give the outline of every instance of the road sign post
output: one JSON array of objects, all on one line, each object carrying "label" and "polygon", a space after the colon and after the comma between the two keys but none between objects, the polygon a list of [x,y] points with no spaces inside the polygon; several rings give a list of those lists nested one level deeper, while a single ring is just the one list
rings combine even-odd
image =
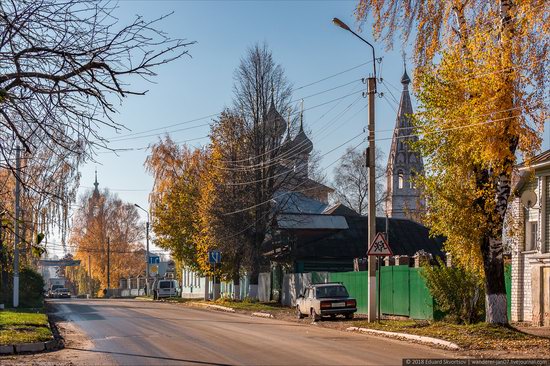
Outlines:
[{"label": "road sign post", "polygon": [[380,322],[381,312],[381,279],[382,275],[381,270],[381,258],[385,256],[392,256],[393,254],[384,234],[380,232],[375,235],[375,237],[371,244],[367,253],[368,256],[376,256],[377,258],[378,275],[377,298],[377,316],[378,322]]},{"label": "road sign post", "polygon": [[216,264],[221,263],[221,252],[217,250],[213,250],[208,252],[208,260],[211,265],[213,265],[213,290],[212,288],[213,294],[213,299],[216,300],[216,272],[215,274],[216,268]]}]

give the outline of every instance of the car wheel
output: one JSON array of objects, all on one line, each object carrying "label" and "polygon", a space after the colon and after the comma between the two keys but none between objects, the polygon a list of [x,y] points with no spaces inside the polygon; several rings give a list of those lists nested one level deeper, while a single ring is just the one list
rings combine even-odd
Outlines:
[{"label": "car wheel", "polygon": [[349,320],[353,319],[354,317],[354,313],[349,313],[345,315],[345,318]]},{"label": "car wheel", "polygon": [[298,305],[297,307],[296,305],[296,313],[297,319],[303,319],[304,317],[304,316],[301,312]]},{"label": "car wheel", "polygon": [[321,316],[317,314],[315,308],[314,310],[312,307],[311,312],[312,323],[316,322],[320,320],[321,320]]}]

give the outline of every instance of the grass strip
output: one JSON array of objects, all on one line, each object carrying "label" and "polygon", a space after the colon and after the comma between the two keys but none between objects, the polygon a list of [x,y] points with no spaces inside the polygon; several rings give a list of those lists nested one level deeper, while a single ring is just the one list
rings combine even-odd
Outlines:
[{"label": "grass strip", "polygon": [[6,310],[0,311],[0,345],[6,345],[24,343],[29,343],[47,341],[53,339],[53,337],[46,314],[35,310],[20,309],[16,310]]}]

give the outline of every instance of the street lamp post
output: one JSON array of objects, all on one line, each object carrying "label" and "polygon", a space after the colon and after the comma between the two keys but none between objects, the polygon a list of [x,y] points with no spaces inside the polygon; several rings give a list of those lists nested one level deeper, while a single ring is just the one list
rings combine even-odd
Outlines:
[{"label": "street lamp post", "polygon": [[[375,50],[372,44],[360,36],[352,30],[343,22],[337,18],[333,18],[333,23],[343,29],[351,33],[371,47],[373,60],[373,75],[368,78],[368,105],[369,109],[368,114],[368,147],[367,151],[368,173],[368,234],[367,251],[372,243],[376,234],[375,186],[375,109],[376,79],[376,61]],[[373,256],[368,256],[368,321],[373,322],[376,318],[376,258]]]},{"label": "street lamp post", "polygon": [[149,242],[149,236],[150,218],[149,211],[143,208],[137,204],[134,206],[142,210],[147,214],[146,231],[146,295],[149,295]]}]

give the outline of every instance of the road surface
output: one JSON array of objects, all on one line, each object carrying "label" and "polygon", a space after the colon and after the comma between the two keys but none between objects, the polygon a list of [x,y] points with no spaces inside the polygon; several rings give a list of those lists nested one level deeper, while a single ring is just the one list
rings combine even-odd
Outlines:
[{"label": "road surface", "polygon": [[425,346],[383,338],[328,329],[317,326],[248,316],[190,308],[173,304],[132,300],[100,300],[60,299],[51,301],[55,305],[56,313],[85,334],[90,341],[88,346],[68,345],[68,349],[59,352],[78,352],[87,356],[75,359],[76,364],[82,363],[132,365],[299,365],[402,365],[402,358],[429,358],[453,357],[452,353],[429,348]]}]

